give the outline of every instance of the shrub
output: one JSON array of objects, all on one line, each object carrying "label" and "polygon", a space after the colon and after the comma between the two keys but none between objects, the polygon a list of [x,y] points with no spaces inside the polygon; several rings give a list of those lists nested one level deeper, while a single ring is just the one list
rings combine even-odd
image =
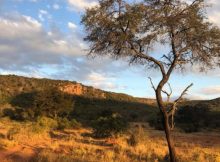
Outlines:
[{"label": "shrub", "polygon": [[11,120],[14,116],[14,110],[10,108],[5,108],[3,111],[3,116],[7,116],[11,118]]},{"label": "shrub", "polygon": [[121,117],[122,116],[117,113],[112,113],[111,115],[103,116],[99,117],[98,119],[94,121],[92,125],[94,130],[94,135],[97,137],[101,137],[99,138],[112,136],[114,135],[117,135],[127,130],[128,126],[128,122]]},{"label": "shrub", "polygon": [[193,106],[187,106],[183,107],[178,110],[176,118],[177,126],[179,127],[186,132],[190,133],[193,132],[197,132],[204,128],[206,128],[208,124],[207,122],[210,120],[210,114],[209,110],[206,106],[202,105],[197,105]]},{"label": "shrub", "polygon": [[35,96],[34,95],[33,107],[35,112],[35,116],[43,116],[41,115],[47,116],[52,118],[61,117],[66,117],[73,111],[74,103],[72,97],[54,88],[50,88],[42,91],[37,92]]},{"label": "shrub", "polygon": [[57,122],[58,120],[58,127],[56,127],[60,130],[74,128],[80,128],[81,127],[81,123],[77,122],[77,120],[75,119],[69,120],[66,118],[58,118]]},{"label": "shrub", "polygon": [[154,128],[158,130],[164,130],[162,119],[162,116],[160,112],[158,113],[156,113],[158,114],[152,117],[152,118],[148,120],[149,125]]},{"label": "shrub", "polygon": [[58,125],[57,121],[51,118],[45,117],[38,117],[37,121],[34,123],[33,122],[32,131],[38,133],[49,130],[53,129],[57,129]]},{"label": "shrub", "polygon": [[140,143],[145,140],[145,135],[146,137],[144,130],[141,126],[138,126],[138,128],[134,129],[135,130],[131,132],[130,136],[127,141],[127,143],[131,146],[135,147],[136,146]]},{"label": "shrub", "polygon": [[81,123],[79,123],[76,119],[72,119],[70,122],[72,127],[73,128],[77,129],[81,127],[82,127]]},{"label": "shrub", "polygon": [[71,124],[69,120],[66,118],[58,118],[57,122],[58,120],[58,129],[61,130],[68,128],[71,128]]}]

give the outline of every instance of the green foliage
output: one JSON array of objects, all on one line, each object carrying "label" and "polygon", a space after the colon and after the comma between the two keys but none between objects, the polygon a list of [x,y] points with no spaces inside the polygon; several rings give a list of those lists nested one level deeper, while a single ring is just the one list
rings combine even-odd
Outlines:
[{"label": "green foliage", "polygon": [[123,119],[121,115],[117,113],[113,113],[111,114],[107,114],[109,115],[99,117],[98,119],[93,122],[94,135],[101,138],[103,137],[107,137],[117,135],[127,130],[128,126],[128,125],[127,121]]},{"label": "green foliage", "polygon": [[58,118],[58,129],[61,130],[72,128],[72,124],[71,121],[70,121],[66,118]]},{"label": "green foliage", "polygon": [[44,131],[48,131],[50,130],[57,129],[58,125],[58,122],[55,120],[54,119],[42,116],[43,117],[38,117],[37,121],[35,122],[33,122],[32,129],[32,131],[36,133],[40,133]]},{"label": "green foliage", "polygon": [[[149,105],[146,103],[140,102],[135,98],[129,95],[113,93],[95,89],[92,87],[83,86],[84,91],[82,96],[76,96],[64,93],[58,90],[57,90],[59,86],[67,84],[73,84],[76,82],[61,81],[57,80],[41,79],[29,78],[11,75],[4,76],[0,75],[0,93],[2,96],[6,96],[8,100],[5,102],[11,104],[12,108],[7,110],[3,110],[3,116],[9,116],[12,120],[27,121],[35,121],[38,117],[42,116],[46,116],[52,118],[61,117],[59,118],[65,117],[69,119],[73,118],[87,125],[91,125],[91,121],[97,119],[99,113],[106,109],[119,113],[128,121],[145,121],[148,117],[148,113],[150,117],[150,115],[155,113],[154,106]],[[3,99],[0,94],[0,101]]]},{"label": "green foliage", "polygon": [[48,117],[42,116],[43,117],[38,117],[37,121],[35,122],[33,122],[32,129],[33,132],[38,133],[45,131],[55,130],[57,129],[61,130],[73,128],[80,128],[81,126],[81,124],[74,119],[70,120],[69,120],[66,118],[61,118],[53,119]]},{"label": "green foliage", "polygon": [[54,118],[59,117],[67,117],[73,109],[74,104],[72,99],[69,95],[65,94],[58,90],[54,88],[52,89],[48,89],[41,91],[38,92],[34,97],[33,104],[33,108],[35,112],[35,116],[46,116]]},{"label": "green foliage", "polygon": [[208,107],[207,107],[203,105],[197,105],[193,106],[187,106],[180,108],[176,117],[176,125],[182,129],[186,132],[197,132],[201,130],[202,129],[207,128],[208,124],[209,126],[209,121],[211,116]]},{"label": "green foliage", "polygon": [[[87,91],[84,92],[83,96],[76,96],[63,93],[56,88],[60,85],[72,82],[43,79],[38,79],[15,76],[0,76],[0,99],[7,98],[6,103],[12,105],[5,107],[3,105],[1,111],[3,116],[9,116],[11,119],[21,121],[37,121],[38,117],[45,116],[51,118],[60,118],[75,119],[84,125],[91,126],[92,121],[96,120],[101,117],[111,116],[112,112],[115,112],[119,114],[128,122],[149,122],[152,127],[162,130],[163,128],[161,117],[155,105],[146,103],[143,101],[138,103],[138,99],[128,95],[106,92],[89,87]],[[187,110],[180,108],[175,118],[175,126],[189,132],[208,128],[215,129],[220,129],[220,99],[214,99],[216,100],[204,101],[187,101],[182,107],[188,106],[192,107]],[[208,109],[208,113],[204,112],[203,114],[198,113],[200,112],[189,110],[194,108],[194,107],[205,107]],[[105,92],[106,98],[95,98],[93,93],[98,93],[98,96]],[[72,127],[77,128],[81,124],[73,122]],[[191,122],[189,118],[194,118]],[[200,118],[197,116],[204,116]],[[203,120],[205,117],[206,121]]]},{"label": "green foliage", "polygon": [[75,129],[78,129],[82,127],[82,124],[75,119],[73,119],[69,122],[71,123],[71,127]]},{"label": "green foliage", "polygon": [[5,110],[5,115],[10,115],[11,119],[23,121],[28,120],[33,120],[41,116],[46,116],[51,118],[62,117],[68,117],[71,112],[72,112],[74,107],[74,103],[73,98],[69,95],[62,92],[54,88],[49,88],[47,89],[33,92],[29,93],[23,93],[15,97],[11,100],[11,104],[16,107],[14,110]]},{"label": "green foliage", "polygon": [[158,130],[164,130],[164,128],[162,120],[162,116],[161,112],[159,112],[156,114],[148,120],[149,125],[154,128]]},{"label": "green foliage", "polygon": [[[218,106],[214,106],[208,101],[204,102],[203,100],[203,102],[199,102],[195,104],[192,103],[194,102],[190,102],[184,105],[179,108],[176,115],[175,116],[175,127],[179,128],[184,131],[189,133],[193,132],[197,132],[202,130],[205,129],[219,129],[220,127],[220,112],[215,110],[219,107]],[[153,127],[158,130],[163,130],[163,126],[161,112],[156,115],[151,117],[148,121],[150,126]]]},{"label": "green foliage", "polygon": [[36,95],[37,95],[37,91],[31,91],[33,92],[21,93],[20,94],[15,96],[14,98],[13,96],[10,103],[14,106],[17,106],[21,108],[31,108],[33,106],[33,102]]}]

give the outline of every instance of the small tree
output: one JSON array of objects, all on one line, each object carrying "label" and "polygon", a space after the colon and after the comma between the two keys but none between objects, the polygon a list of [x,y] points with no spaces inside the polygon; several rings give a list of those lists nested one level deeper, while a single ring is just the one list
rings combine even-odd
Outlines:
[{"label": "small tree", "polygon": [[[150,68],[154,68],[160,71],[162,78],[157,86],[155,87],[151,79],[150,80],[155,91],[158,107],[160,110],[163,118],[164,128],[168,144],[171,162],[176,162],[176,154],[173,141],[170,133],[174,125],[172,121],[178,104],[192,84],[187,87],[176,101],[172,103],[172,106],[167,107],[162,98],[162,93],[168,94],[168,98],[171,93],[166,93],[163,88],[167,84],[172,73],[176,69],[182,69],[188,65],[197,66],[202,70],[218,65],[220,61],[220,29],[208,22],[205,12],[206,5],[205,5],[203,0],[195,0],[191,3],[181,0],[144,0],[141,2],[133,3],[122,0],[100,0],[99,5],[93,8],[87,9],[82,21],[88,34],[84,40],[90,42],[90,50],[89,54],[94,56],[99,55],[109,55],[116,59],[120,58],[124,58],[131,63],[140,63]],[[169,47],[170,51],[162,55],[152,53],[154,46],[162,46]]]},{"label": "small tree", "polygon": [[74,102],[71,96],[60,91],[55,88],[49,88],[44,90],[43,90],[36,93],[33,99],[33,107],[35,114],[36,117],[41,116],[47,116],[53,118],[64,117],[68,117],[68,116],[73,110],[74,106]]}]

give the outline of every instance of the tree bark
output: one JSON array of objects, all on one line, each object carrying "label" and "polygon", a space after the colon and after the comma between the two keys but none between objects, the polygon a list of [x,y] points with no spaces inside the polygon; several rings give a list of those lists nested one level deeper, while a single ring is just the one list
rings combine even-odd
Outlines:
[{"label": "tree bark", "polygon": [[164,130],[166,135],[167,145],[168,143],[169,152],[170,162],[174,162],[178,161],[176,159],[176,153],[173,140],[171,134],[171,132],[169,122],[169,117],[167,112],[164,106],[163,102],[162,95],[161,96],[163,86],[165,85],[168,79],[168,77],[163,77],[163,78],[159,84],[156,91],[156,97],[158,105],[159,108],[162,114],[163,118],[163,122]]},{"label": "tree bark", "polygon": [[169,123],[169,117],[165,114],[163,114],[164,122],[164,128],[166,136],[167,144],[168,144],[169,152],[170,161],[172,162],[176,162],[176,151],[175,149],[173,140],[171,134]]}]

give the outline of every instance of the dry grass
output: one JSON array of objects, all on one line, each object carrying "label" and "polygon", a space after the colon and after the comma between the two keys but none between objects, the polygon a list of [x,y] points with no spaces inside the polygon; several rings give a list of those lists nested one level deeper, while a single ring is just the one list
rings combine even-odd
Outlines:
[{"label": "dry grass", "polygon": [[[137,142],[135,146],[131,146],[128,142],[131,136],[131,132],[116,138],[97,139],[91,138],[91,129],[85,129],[58,131],[43,130],[39,133],[33,130],[33,123],[21,123],[13,122],[7,119],[1,119],[0,124],[0,132],[1,136],[0,141],[0,161],[11,162],[18,161],[25,162],[23,161],[48,162],[123,162],[165,162],[167,155],[167,146],[163,132],[154,130],[147,127],[141,130],[137,129],[133,126],[133,134],[138,136],[134,138]],[[176,132],[174,134],[177,151],[180,162],[220,162],[220,135],[217,133],[205,133],[187,134]],[[11,139],[8,139],[8,133],[14,129]]]}]

